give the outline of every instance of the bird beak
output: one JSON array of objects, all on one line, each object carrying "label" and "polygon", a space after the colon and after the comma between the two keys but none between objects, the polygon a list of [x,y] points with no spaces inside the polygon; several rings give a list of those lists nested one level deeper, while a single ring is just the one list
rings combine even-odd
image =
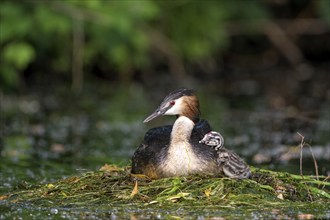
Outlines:
[{"label": "bird beak", "polygon": [[145,119],[144,119],[143,123],[145,123],[151,121],[153,119],[157,118],[157,117],[165,114],[165,112],[169,109],[167,108],[162,108],[160,107],[158,108],[150,115]]},{"label": "bird beak", "polygon": [[150,121],[158,117],[159,116],[163,115],[165,112],[158,108],[156,111],[155,111],[144,120],[143,123],[149,122]]}]

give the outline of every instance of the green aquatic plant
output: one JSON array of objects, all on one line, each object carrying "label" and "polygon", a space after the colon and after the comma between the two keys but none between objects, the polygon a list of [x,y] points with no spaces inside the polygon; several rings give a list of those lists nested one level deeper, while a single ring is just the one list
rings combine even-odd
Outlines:
[{"label": "green aquatic plant", "polygon": [[185,177],[175,177],[152,180],[142,175],[130,175],[130,167],[119,167],[111,165],[105,165],[99,171],[88,172],[51,183],[27,187],[1,196],[0,200],[5,201],[8,206],[24,205],[24,206],[49,208],[53,207],[72,208],[88,207],[90,209],[105,210],[115,207],[119,209],[128,205],[134,210],[149,209],[156,210],[161,209],[174,210],[179,207],[191,211],[202,210],[244,210],[250,212],[254,210],[278,210],[282,212],[297,209],[304,213],[310,213],[310,209],[319,210],[313,216],[328,213],[330,204],[329,177],[320,176],[318,181],[315,176],[301,176],[288,173],[252,168],[253,174],[252,179],[234,179],[204,175],[193,175]]}]

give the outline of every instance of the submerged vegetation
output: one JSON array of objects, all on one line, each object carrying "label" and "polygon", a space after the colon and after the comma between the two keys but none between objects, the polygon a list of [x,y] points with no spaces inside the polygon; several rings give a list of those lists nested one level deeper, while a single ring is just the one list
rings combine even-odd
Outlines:
[{"label": "submerged vegetation", "polygon": [[173,215],[180,209],[183,215],[194,215],[198,214],[214,216],[224,216],[229,215],[233,216],[233,212],[239,212],[241,216],[247,216],[253,212],[261,209],[267,217],[281,215],[282,217],[300,214],[319,218],[330,216],[330,185],[329,178],[324,177],[304,176],[253,168],[253,178],[240,180],[203,175],[194,175],[186,177],[178,177],[150,180],[144,176],[129,174],[129,167],[123,168],[111,165],[105,165],[97,172],[88,172],[51,183],[25,188],[0,197],[8,206],[17,206],[65,209],[85,208],[89,210],[99,212],[112,210],[113,212],[127,210],[126,215],[132,207],[131,213],[142,209],[146,211],[159,210],[167,210],[166,214]]}]

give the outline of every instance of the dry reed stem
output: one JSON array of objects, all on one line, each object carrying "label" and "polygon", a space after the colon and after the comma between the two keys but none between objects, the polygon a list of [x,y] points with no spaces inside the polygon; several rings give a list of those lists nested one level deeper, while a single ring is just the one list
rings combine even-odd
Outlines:
[{"label": "dry reed stem", "polygon": [[304,136],[298,132],[296,133],[301,137],[301,141],[299,147],[300,145],[300,175],[303,176],[302,161],[302,153],[303,153],[302,151],[304,146],[306,145],[308,146],[311,153],[314,165],[316,177],[317,180],[319,180],[319,178],[318,165],[313,152],[312,147],[311,145],[307,144],[304,140]]},{"label": "dry reed stem", "polygon": [[[312,147],[308,144],[306,144],[304,140],[304,136],[298,132],[296,133],[301,137],[300,148],[300,174],[302,178],[303,179],[304,179],[302,165],[302,160],[303,148],[305,145],[309,146],[309,149],[312,155],[313,160],[315,169],[316,176],[317,180],[319,180],[318,167],[317,162],[315,158],[314,154],[312,150]],[[312,195],[310,191],[307,187],[307,184],[305,183],[308,192],[308,196],[311,201],[313,201]]]}]

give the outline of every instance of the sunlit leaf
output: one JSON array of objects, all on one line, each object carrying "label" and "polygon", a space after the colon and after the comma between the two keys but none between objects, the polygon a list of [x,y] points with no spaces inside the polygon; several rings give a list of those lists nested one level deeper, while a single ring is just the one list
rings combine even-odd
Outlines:
[{"label": "sunlit leaf", "polygon": [[20,43],[13,43],[6,46],[3,51],[3,56],[6,61],[14,64],[18,69],[22,69],[26,67],[34,58],[35,56],[35,52],[34,48],[30,45],[26,43],[22,42],[18,42]]}]

